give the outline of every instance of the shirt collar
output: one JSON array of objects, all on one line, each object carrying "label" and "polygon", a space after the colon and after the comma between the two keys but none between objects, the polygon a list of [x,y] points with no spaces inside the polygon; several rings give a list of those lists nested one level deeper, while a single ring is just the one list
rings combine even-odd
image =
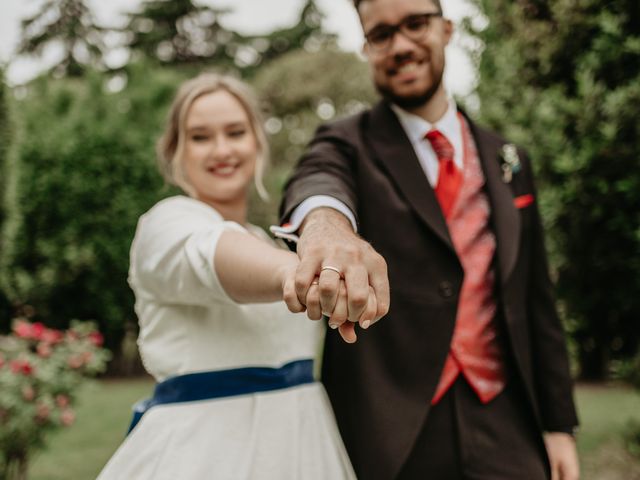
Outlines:
[{"label": "shirt collar", "polygon": [[448,99],[448,107],[444,115],[438,121],[433,124],[414,114],[410,113],[396,105],[392,103],[391,108],[396,114],[400,122],[412,143],[417,143],[423,141],[427,132],[433,129],[437,129],[446,137],[451,141],[459,136],[459,127],[457,119],[457,107],[454,99]]}]

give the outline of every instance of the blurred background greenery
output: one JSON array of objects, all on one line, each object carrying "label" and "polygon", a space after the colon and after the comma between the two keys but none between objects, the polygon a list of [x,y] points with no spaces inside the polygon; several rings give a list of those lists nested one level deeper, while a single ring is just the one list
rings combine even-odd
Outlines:
[{"label": "blurred background greenery", "polygon": [[[39,56],[52,42],[64,46],[65,53],[51,70],[25,85],[0,88],[0,332],[8,332],[11,318],[22,314],[56,328],[66,328],[72,319],[96,320],[114,356],[108,373],[114,377],[141,372],[135,347],[136,326],[132,294],[127,285],[128,251],[138,216],[161,198],[175,193],[156,174],[154,146],[178,83],[203,70],[233,72],[254,86],[262,100],[272,147],[272,165],[266,182],[272,196],[266,204],[254,198],[251,221],[265,227],[275,222],[280,191],[294,162],[319,123],[354,112],[376,101],[365,63],[356,54],[339,51],[334,34],[326,33],[315,0],[306,1],[295,24],[262,35],[246,35],[227,29],[221,19],[225,10],[203,6],[188,0],[146,0],[118,31],[96,24],[87,0],[46,0],[38,13],[23,22],[19,56]],[[585,381],[620,380],[640,387],[640,125],[636,118],[640,101],[640,3],[635,0],[471,0],[480,14],[461,23],[478,73],[476,91],[458,100],[476,119],[529,150],[538,174],[539,198],[561,313],[568,331],[575,377]],[[115,70],[106,67],[107,35],[117,35],[129,53],[128,62]]]}]

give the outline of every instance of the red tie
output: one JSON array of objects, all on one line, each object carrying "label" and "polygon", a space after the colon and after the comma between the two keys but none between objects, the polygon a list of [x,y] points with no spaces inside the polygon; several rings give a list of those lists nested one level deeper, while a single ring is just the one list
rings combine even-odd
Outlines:
[{"label": "red tie", "polygon": [[439,161],[439,173],[437,183],[435,189],[435,193],[441,207],[444,217],[448,218],[462,183],[462,174],[456,166],[454,162],[454,150],[451,144],[445,136],[439,130],[430,130],[425,137],[430,143]]}]

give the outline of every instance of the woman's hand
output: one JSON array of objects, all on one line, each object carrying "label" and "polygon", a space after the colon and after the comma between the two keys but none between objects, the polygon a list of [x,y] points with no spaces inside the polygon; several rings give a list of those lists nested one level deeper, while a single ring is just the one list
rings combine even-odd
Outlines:
[{"label": "woman's hand", "polygon": [[[344,280],[340,280],[336,301],[332,308],[332,313],[328,314],[322,311],[320,296],[322,292],[317,277],[312,282],[306,296],[306,306],[307,316],[313,320],[319,320],[323,318],[328,319],[328,326],[332,329],[337,329],[344,341],[348,343],[352,343],[356,342],[357,338],[355,327],[356,322],[350,321],[349,317],[347,288]],[[358,320],[362,328],[367,328],[376,314],[377,304],[374,290],[370,286],[369,300],[367,305],[362,314]]]}]

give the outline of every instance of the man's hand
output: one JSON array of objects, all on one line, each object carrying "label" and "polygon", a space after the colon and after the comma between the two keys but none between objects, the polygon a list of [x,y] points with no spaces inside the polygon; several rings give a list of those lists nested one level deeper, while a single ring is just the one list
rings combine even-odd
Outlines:
[{"label": "man's hand", "polygon": [[[370,245],[355,234],[349,222],[341,213],[329,208],[320,208],[312,211],[303,223],[297,249],[300,260],[295,279],[295,293],[288,289],[285,293],[284,299],[291,311],[296,312],[304,311],[306,305],[309,318],[316,319],[320,313],[330,317],[330,326],[341,329],[342,336],[356,340],[351,325],[345,324],[346,320],[359,323],[362,328],[367,328],[387,313],[389,306],[389,289],[386,262]],[[343,281],[346,298],[346,313],[338,301]],[[318,283],[309,291],[315,278]],[[338,304],[338,311],[333,314]],[[317,289],[317,295],[313,292]]]},{"label": "man's hand", "polygon": [[551,467],[551,480],[579,480],[579,464],[575,440],[572,435],[560,432],[549,432],[544,434],[544,440]]}]

